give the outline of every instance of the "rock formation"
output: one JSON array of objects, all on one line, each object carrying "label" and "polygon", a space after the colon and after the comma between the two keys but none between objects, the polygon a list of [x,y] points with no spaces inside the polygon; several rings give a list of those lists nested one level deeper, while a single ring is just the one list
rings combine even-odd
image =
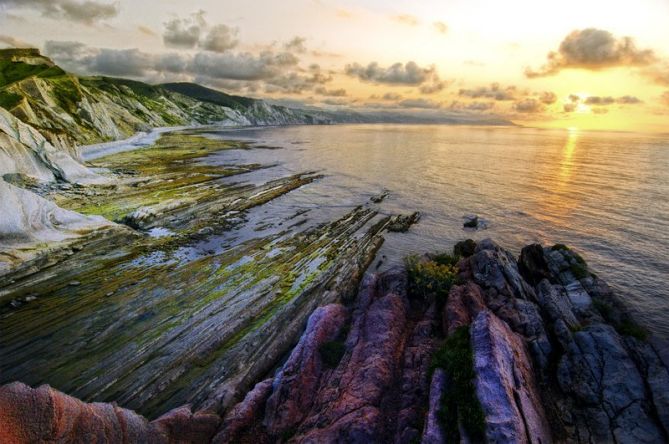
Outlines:
[{"label": "rock formation", "polygon": [[[584,442],[666,443],[669,429],[669,372],[611,290],[590,271],[582,257],[561,244],[548,249],[535,245],[524,248],[519,261],[494,242],[485,239],[472,250],[461,246],[455,250],[472,254],[457,261],[445,255],[426,256],[406,270],[399,267],[381,274],[366,274],[355,299],[346,296],[314,310],[297,345],[272,376],[261,380],[246,394],[230,395],[240,401],[235,405],[217,402],[194,414],[186,408],[177,409],[150,423],[138,415],[110,404],[84,404],[44,386],[33,390],[15,382],[0,389],[0,436],[11,442],[28,442],[36,436],[74,441],[84,436],[125,437],[132,442],[211,442],[222,443],[421,442],[428,444],[458,440],[519,443]],[[454,283],[444,296],[435,278]],[[427,294],[418,287],[427,283],[436,291]]]}]

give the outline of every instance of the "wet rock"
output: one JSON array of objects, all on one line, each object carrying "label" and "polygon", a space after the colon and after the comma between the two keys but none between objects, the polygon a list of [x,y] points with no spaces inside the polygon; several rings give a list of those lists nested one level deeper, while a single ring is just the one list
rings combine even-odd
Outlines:
[{"label": "wet rock", "polygon": [[518,263],[519,270],[525,279],[532,285],[536,285],[544,279],[551,279],[552,275],[549,269],[544,256],[544,250],[542,246],[538,244],[533,244],[527,246],[522,249]]},{"label": "wet rock", "polygon": [[476,247],[476,242],[471,239],[467,239],[459,242],[454,246],[453,251],[456,256],[460,256],[466,258],[470,257],[475,253]]},{"label": "wet rock", "polygon": [[489,311],[485,310],[479,313],[472,324],[471,337],[476,375],[475,379],[477,394],[486,418],[486,437],[489,442],[546,443],[552,441],[550,428],[546,418],[532,368],[531,362],[522,339],[510,330],[506,324]]},{"label": "wet rock", "polygon": [[393,232],[404,232],[408,231],[411,225],[418,223],[421,217],[421,212],[415,212],[409,215],[398,215],[393,217],[390,221],[387,227],[388,231]]},{"label": "wet rock", "polygon": [[374,203],[380,203],[386,199],[389,195],[391,193],[387,190],[384,190],[383,192],[370,198],[370,201]]},{"label": "wet rock", "polygon": [[465,221],[462,225],[466,228],[473,228],[475,229],[479,227],[479,217],[477,216],[465,216]]}]

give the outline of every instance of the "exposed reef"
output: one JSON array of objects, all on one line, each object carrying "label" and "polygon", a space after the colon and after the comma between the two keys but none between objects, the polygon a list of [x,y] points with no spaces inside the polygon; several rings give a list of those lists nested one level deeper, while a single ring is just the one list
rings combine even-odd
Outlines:
[{"label": "exposed reef", "polygon": [[[561,244],[548,249],[535,244],[524,248],[519,261],[493,241],[483,240],[470,250],[471,243],[457,245],[456,250],[472,253],[465,257],[442,254],[410,259],[405,267],[366,275],[356,294],[348,287],[329,287],[303,314],[311,313],[299,341],[285,359],[272,355],[279,368],[266,376],[272,365],[244,379],[250,390],[232,389],[241,379],[220,386],[196,414],[183,407],[152,422],[110,404],[83,404],[44,386],[35,390],[13,383],[0,388],[0,405],[12,405],[0,417],[0,429],[52,437],[55,429],[75,438],[84,433],[112,436],[119,417],[132,418],[133,429],[156,442],[175,442],[177,432],[188,442],[245,443],[298,442],[506,442],[529,443],[566,442],[666,442],[669,429],[669,372],[604,282],[591,273],[582,257]],[[100,412],[95,418],[89,413],[76,429],[51,412],[51,406],[66,402],[72,412]],[[191,390],[211,386],[191,379]],[[245,366],[254,361],[225,360]],[[266,355],[265,347],[254,358]],[[20,436],[15,442],[28,442]]]}]

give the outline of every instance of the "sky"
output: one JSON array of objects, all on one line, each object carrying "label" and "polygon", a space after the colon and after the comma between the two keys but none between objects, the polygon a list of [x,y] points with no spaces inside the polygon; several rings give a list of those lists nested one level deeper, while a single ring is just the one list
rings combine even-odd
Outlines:
[{"label": "sky", "polygon": [[669,132],[669,0],[571,0],[551,1],[507,0],[503,2],[478,0],[358,1],[299,0],[266,1],[174,0],[0,0],[0,47],[35,46],[66,69],[77,74],[125,77],[156,83],[171,81],[192,81],[233,94],[263,98],[290,105],[359,110],[377,110],[501,117],[526,126],[650,132]]}]

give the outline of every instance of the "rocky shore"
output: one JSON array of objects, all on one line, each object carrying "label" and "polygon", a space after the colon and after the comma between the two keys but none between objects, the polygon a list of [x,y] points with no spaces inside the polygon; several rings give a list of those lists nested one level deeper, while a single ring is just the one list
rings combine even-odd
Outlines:
[{"label": "rocky shore", "polygon": [[[87,435],[114,442],[301,442],[413,442],[434,443],[460,441],[536,443],[559,442],[666,443],[669,429],[669,372],[606,283],[591,272],[582,257],[564,245],[524,247],[518,259],[491,240],[457,244],[454,254],[437,254],[408,258],[406,266],[381,273],[366,273],[356,293],[336,287],[311,313],[300,339],[285,359],[275,355],[276,371],[255,372],[255,386],[247,392],[231,390],[232,384],[192,412],[189,407],[178,408],[151,422],[113,404],[86,404],[45,386],[34,389],[16,382],[0,388],[0,435],[6,442],[32,442],[50,439],[76,441]],[[235,359],[231,360],[246,368],[251,362]]]}]

